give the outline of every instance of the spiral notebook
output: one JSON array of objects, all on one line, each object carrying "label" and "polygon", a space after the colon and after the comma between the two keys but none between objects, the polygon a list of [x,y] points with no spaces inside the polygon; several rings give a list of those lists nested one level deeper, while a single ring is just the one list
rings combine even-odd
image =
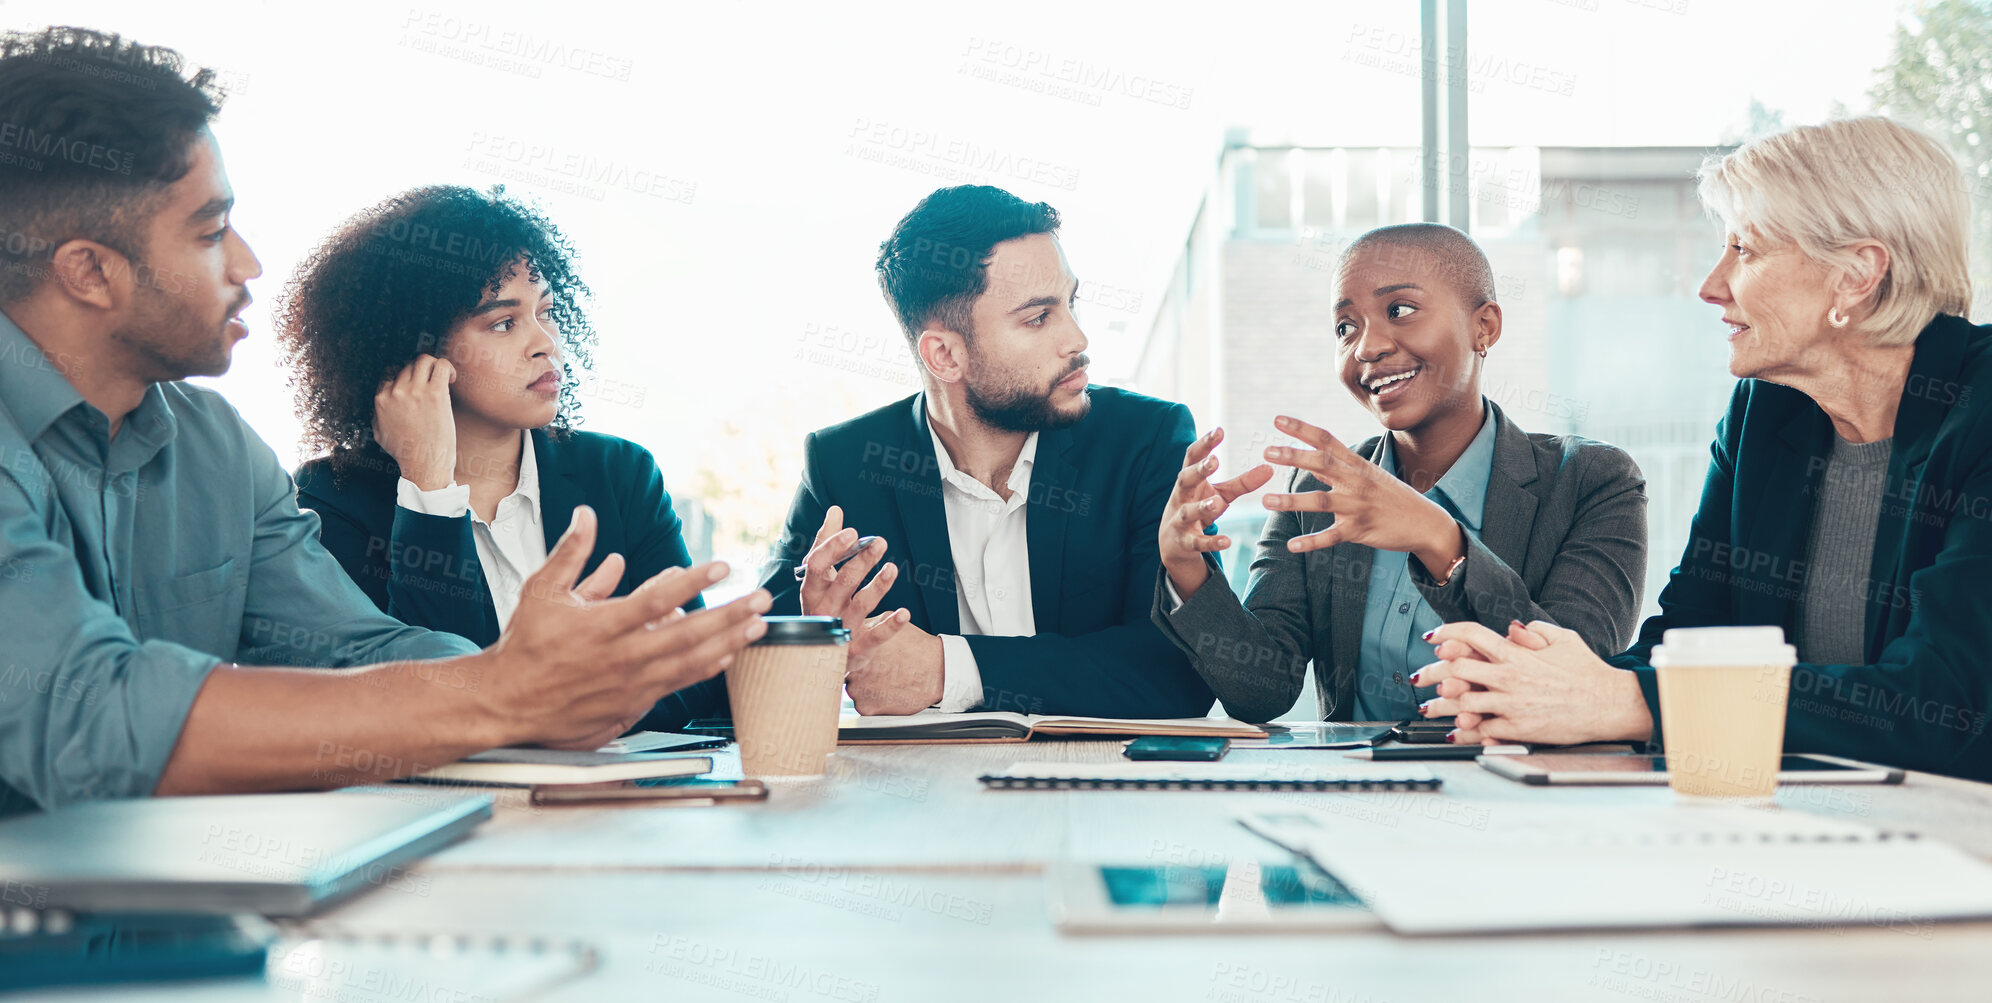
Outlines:
[{"label": "spiral notebook", "polygon": [[[592,973],[598,966],[598,951],[593,945],[566,937],[482,932],[354,930],[312,924],[286,931],[286,937],[271,950],[262,978],[202,985],[199,997],[204,1003],[283,1001],[290,1003],[396,1003],[409,1000],[490,1003],[537,1000]],[[594,999],[603,993],[582,991],[580,995]]]},{"label": "spiral notebook", "polygon": [[1079,790],[1348,791],[1373,790],[1436,790],[1442,782],[1426,767],[1408,764],[1319,766],[1296,762],[1255,764],[1187,763],[1128,763],[1084,764],[1028,762],[1013,765],[1002,773],[979,776],[980,782],[992,789]]},{"label": "spiral notebook", "polygon": [[1409,934],[1743,926],[1872,927],[1920,935],[1935,921],[1992,917],[1992,867],[1948,845],[1904,831],[1881,829],[1794,810],[1672,804],[1668,802],[1597,809],[1501,801],[1447,814],[1404,812],[1386,828],[1361,818],[1301,808],[1242,815],[1245,827],[1312,860],[1354,892],[1395,932]]}]

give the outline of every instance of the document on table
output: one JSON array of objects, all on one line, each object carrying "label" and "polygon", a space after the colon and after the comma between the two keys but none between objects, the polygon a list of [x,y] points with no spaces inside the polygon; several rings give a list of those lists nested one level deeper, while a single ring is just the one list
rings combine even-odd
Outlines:
[{"label": "document on table", "polygon": [[1938,920],[1992,917],[1992,867],[1944,843],[1790,810],[1684,805],[1602,809],[1505,804],[1489,812],[1450,817],[1406,814],[1403,825],[1386,829],[1341,815],[1303,808],[1242,814],[1243,825],[1278,845],[1308,856],[1357,894],[1395,931],[1410,934],[1713,926],[1873,926],[1920,934]]}]

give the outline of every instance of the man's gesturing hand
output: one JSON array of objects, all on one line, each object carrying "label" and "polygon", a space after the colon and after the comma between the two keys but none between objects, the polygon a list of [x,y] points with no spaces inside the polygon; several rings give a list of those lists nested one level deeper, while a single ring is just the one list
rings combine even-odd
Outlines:
[{"label": "man's gesturing hand", "polygon": [[731,664],[740,649],[766,631],[759,615],[771,606],[768,593],[760,589],[724,605],[686,614],[679,607],[728,574],[726,566],[718,562],[663,571],[624,597],[611,598],[624,562],[613,554],[586,581],[576,584],[594,544],[596,525],[593,510],[581,505],[544,566],[525,582],[517,609],[497,642],[478,657],[481,669],[470,678],[492,723],[492,745],[535,743],[558,747],[594,748],[622,733],[664,695],[713,676]]},{"label": "man's gesturing hand", "polygon": [[871,615],[897,578],[897,565],[887,564],[865,585],[866,576],[879,564],[888,548],[886,540],[878,538],[840,567],[836,564],[860,539],[857,530],[843,528],[841,507],[829,506],[825,519],[804,561],[805,573],[798,595],[800,609],[805,615],[838,616],[851,633],[847,655],[850,666],[860,665],[910,621],[910,611],[899,609],[875,616]]}]

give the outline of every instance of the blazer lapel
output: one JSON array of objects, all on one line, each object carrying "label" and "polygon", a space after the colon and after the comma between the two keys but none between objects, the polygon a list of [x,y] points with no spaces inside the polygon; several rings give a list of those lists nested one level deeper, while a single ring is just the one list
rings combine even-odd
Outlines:
[{"label": "blazer lapel", "polygon": [[[586,501],[581,490],[566,467],[564,446],[543,430],[535,428],[528,433],[532,438],[539,481],[540,503],[540,521],[549,554],[571,523],[573,509]],[[604,547],[609,545],[598,531],[595,550],[600,554],[605,553]],[[591,558],[590,567],[598,562]]]},{"label": "blazer lapel", "polygon": [[904,464],[885,472],[906,538],[903,542],[911,567],[912,577],[927,609],[929,634],[955,634],[960,632],[960,614],[955,567],[948,530],[934,439],[927,419],[924,392],[913,397],[909,420],[900,426],[906,437],[901,447],[905,454],[919,458],[915,473],[907,473]]},{"label": "blazer lapel", "polygon": [[[1968,332],[1957,328],[1964,323],[1940,314],[1918,337],[1910,371],[1898,409],[1891,454],[1870,568],[1871,581],[1907,588],[1908,575],[1903,567],[1904,555],[1912,550],[1911,539],[1921,533],[1933,531],[1933,523],[1923,516],[1924,507],[1913,503],[1926,497],[1921,484],[1937,433],[1953,405],[1967,399],[1972,388],[1960,386],[1952,377],[1960,371]],[[1891,619],[1907,620],[1914,605],[1871,597],[1867,626],[1867,656],[1870,661],[1879,659],[1883,637],[1899,635],[1905,628],[1899,624],[1891,627]]]},{"label": "blazer lapel", "polygon": [[[1788,585],[1792,569],[1804,559],[1818,493],[1822,489],[1824,460],[1830,451],[1833,431],[1826,413],[1808,398],[1803,398],[1778,433],[1789,449],[1776,457],[1775,468],[1755,471],[1756,498],[1752,525],[1736,535],[1757,543],[1744,565],[1731,564],[1730,576],[1743,580],[1743,588],[1732,587],[1743,623],[1785,627],[1789,639],[1796,626],[1796,601],[1793,589],[1768,587],[1774,582],[1753,581],[1769,574],[1779,586]],[[1739,465],[1738,480],[1741,484],[1744,475]]]},{"label": "blazer lapel", "polygon": [[[1345,720],[1354,710],[1355,685],[1367,608],[1369,580],[1374,560],[1374,548],[1357,543],[1342,543],[1330,548],[1326,554],[1330,571],[1330,655],[1332,662],[1324,673],[1317,664],[1317,686],[1323,686],[1327,716],[1341,712]],[[1374,463],[1382,440],[1378,437],[1359,445],[1355,452]]]},{"label": "blazer lapel", "polygon": [[1067,457],[1073,434],[1069,428],[1040,433],[1029,488],[1034,499],[1026,499],[1026,527],[1034,626],[1041,633],[1059,632],[1063,604],[1060,594],[1068,518],[1066,501],[1070,499],[1078,468]]},{"label": "blazer lapel", "polygon": [[1328,558],[1331,575],[1330,601],[1331,665],[1325,673],[1317,670],[1317,685],[1327,684],[1325,693],[1332,696],[1327,709],[1329,716],[1341,711],[1345,720],[1355,707],[1355,683],[1360,657],[1374,550],[1366,545],[1345,542],[1329,549]]},{"label": "blazer lapel", "polygon": [[1532,487],[1540,480],[1534,444],[1519,427],[1507,420],[1497,405],[1489,400],[1486,405],[1497,424],[1494,451],[1479,535],[1484,544],[1519,574],[1524,572],[1539,499]]}]

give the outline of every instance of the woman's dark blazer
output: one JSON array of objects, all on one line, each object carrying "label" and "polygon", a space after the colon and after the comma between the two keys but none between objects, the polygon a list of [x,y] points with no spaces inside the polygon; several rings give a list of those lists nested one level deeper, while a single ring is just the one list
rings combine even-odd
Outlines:
[{"label": "woman's dark blazer", "polygon": [[[1446,622],[1472,620],[1504,633],[1510,619],[1547,620],[1577,631],[1600,656],[1618,651],[1631,638],[1638,617],[1647,559],[1646,485],[1633,459],[1615,446],[1579,437],[1524,432],[1493,401],[1486,401],[1497,427],[1480,533],[1467,533],[1466,563],[1443,587],[1415,561],[1408,562],[1412,581],[1431,608]],[[1294,706],[1312,659],[1322,720],[1348,720],[1354,711],[1373,547],[1348,542],[1300,555],[1287,550],[1288,538],[1327,529],[1333,514],[1286,510],[1273,513],[1259,542],[1244,598],[1233,592],[1214,555],[1206,555],[1213,571],[1208,583],[1173,611],[1165,589],[1166,572],[1157,576],[1153,621],[1185,653],[1231,715],[1246,721],[1269,721]],[[1287,490],[1313,491],[1327,488],[1313,474],[1296,469]],[[1382,439],[1371,437],[1354,450],[1373,461]]]},{"label": "woman's dark blazer", "polygon": [[[298,505],[320,515],[322,543],[381,610],[408,624],[458,634],[487,647],[500,635],[496,614],[479,565],[469,515],[452,518],[415,513],[397,506],[398,465],[383,452],[372,446],[335,476],[328,458],[309,460],[297,471]],[[657,572],[691,563],[679,520],[652,455],[641,446],[614,436],[578,431],[561,436],[530,430],[539,478],[541,522],[549,552],[567,529],[575,506],[588,503],[597,515],[597,539],[583,575],[591,573],[609,553],[621,553],[627,563],[615,595],[625,595]],[[724,716],[725,690],[717,678],[664,698],[638,727],[670,731],[692,716]],[[685,609],[701,609],[704,600],[696,596]]]},{"label": "woman's dark blazer", "polygon": [[[1786,750],[1829,754],[1992,781],[1992,745],[1983,737],[1992,703],[1992,449],[1992,328],[1940,314],[1920,332],[1900,398],[1868,581],[1858,584],[1867,596],[1865,664],[1799,663],[1791,677],[1785,735]],[[1805,578],[1814,504],[1836,433],[1827,415],[1809,396],[1788,387],[1747,378],[1739,382],[1712,446],[1713,459],[1685,552],[1633,648],[1610,661],[1638,673],[1661,742],[1664,728],[1650,652],[1670,627],[1780,625],[1792,639]]]}]

